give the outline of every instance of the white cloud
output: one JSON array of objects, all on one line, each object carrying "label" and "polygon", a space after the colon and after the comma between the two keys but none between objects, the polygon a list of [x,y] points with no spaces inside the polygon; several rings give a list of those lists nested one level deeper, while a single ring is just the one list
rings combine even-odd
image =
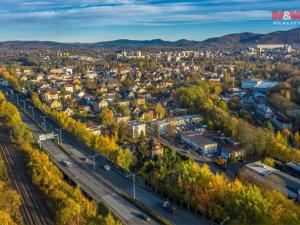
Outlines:
[{"label": "white cloud", "polygon": [[[257,2],[254,6],[253,4],[252,10],[241,10],[239,3],[245,3],[249,4],[249,0],[230,0],[225,2],[237,3],[233,5],[228,5],[222,0],[205,0],[201,2],[196,2],[191,1],[171,3],[162,3],[153,4],[149,1],[125,0],[106,0],[102,1],[92,0],[65,0],[41,1],[23,0],[20,4],[24,6],[21,10],[11,11],[7,10],[6,12],[0,14],[0,24],[12,23],[41,24],[53,24],[77,26],[92,26],[115,25],[134,25],[139,24],[158,25],[198,23],[220,21],[258,20],[271,18],[270,11],[265,10],[259,5],[259,0],[253,0]],[[215,4],[209,5],[208,2],[221,3],[225,4]],[[261,2],[270,2],[270,0],[262,0]],[[8,0],[3,1],[8,2]]]}]

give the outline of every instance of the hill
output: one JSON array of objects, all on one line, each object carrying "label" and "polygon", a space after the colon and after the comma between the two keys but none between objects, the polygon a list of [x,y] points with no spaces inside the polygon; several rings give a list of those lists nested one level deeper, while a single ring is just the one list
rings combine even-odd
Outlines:
[{"label": "hill", "polygon": [[121,39],[117,40],[92,43],[63,43],[47,41],[12,41],[0,42],[0,49],[37,49],[41,48],[66,50],[75,49],[97,49],[108,48],[117,49],[140,48],[172,49],[177,48],[193,49],[204,48],[222,47],[243,46],[250,46],[258,44],[289,44],[295,46],[300,46],[300,28],[296,28],[288,31],[278,31],[265,34],[252,33],[248,32],[231,34],[225,35],[220,37],[210,38],[203,41],[195,41],[183,39],[176,41],[166,41],[161,39],[145,40],[137,40]]}]

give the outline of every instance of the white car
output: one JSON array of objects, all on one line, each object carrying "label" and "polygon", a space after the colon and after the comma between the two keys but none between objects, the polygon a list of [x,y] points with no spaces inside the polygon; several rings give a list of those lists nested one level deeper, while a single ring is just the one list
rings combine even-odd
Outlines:
[{"label": "white car", "polygon": [[72,163],[68,161],[64,160],[63,162],[67,167],[71,167],[72,165]]},{"label": "white car", "polygon": [[104,165],[104,170],[109,171],[111,169],[109,165]]}]

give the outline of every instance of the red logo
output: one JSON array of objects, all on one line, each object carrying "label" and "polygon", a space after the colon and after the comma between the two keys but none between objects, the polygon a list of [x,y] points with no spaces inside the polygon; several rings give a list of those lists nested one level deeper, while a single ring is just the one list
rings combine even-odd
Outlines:
[{"label": "red logo", "polygon": [[295,11],[272,11],[272,20],[283,20],[287,21],[292,20],[300,20],[300,11],[293,10]]}]

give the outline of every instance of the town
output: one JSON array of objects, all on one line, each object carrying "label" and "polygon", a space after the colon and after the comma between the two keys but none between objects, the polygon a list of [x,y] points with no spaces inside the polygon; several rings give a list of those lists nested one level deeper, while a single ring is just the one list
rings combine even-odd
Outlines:
[{"label": "town", "polygon": [[299,0],[278,1],[262,0],[188,0],[59,0],[1,0],[0,9],[0,225],[292,225],[300,225],[300,19]]},{"label": "town", "polygon": [[[177,179],[189,179],[185,181],[188,186],[190,177],[203,172],[193,167],[197,165],[212,172],[210,176],[222,177],[223,182],[232,182],[237,178],[246,185],[255,185],[263,189],[275,190],[296,203],[300,201],[300,153],[298,149],[300,145],[299,124],[300,109],[298,105],[298,87],[300,72],[297,62],[300,62],[300,52],[289,45],[281,45],[265,44],[252,47],[213,50],[171,50],[167,51],[133,50],[119,50],[103,49],[99,51],[82,50],[78,51],[41,49],[37,50],[18,50],[2,51],[0,57],[2,64],[0,71],[2,90],[10,101],[14,103],[25,116],[30,118],[38,125],[26,124],[30,127],[37,126],[49,135],[37,135],[40,145],[49,138],[54,140],[62,148],[77,154],[81,162],[96,169],[95,157],[100,154],[107,162],[97,168],[111,173],[111,169],[127,171],[139,177],[146,187],[164,195],[170,200],[162,202],[167,212],[176,212],[177,204],[197,209],[199,203],[189,200],[183,203],[179,193],[180,187]],[[69,134],[91,149],[85,152],[73,149],[68,142]],[[61,167],[74,168],[73,162],[61,159]],[[205,210],[199,211],[219,221],[218,216]],[[186,178],[179,176],[183,167],[188,167]],[[92,149],[99,153],[92,157]],[[143,214],[146,221],[151,218]],[[133,193],[134,200],[136,195],[134,186]],[[23,131],[15,129],[16,134]],[[170,173],[177,174],[174,178]],[[173,161],[177,163],[174,169]],[[171,188],[172,183],[177,187]]]}]

